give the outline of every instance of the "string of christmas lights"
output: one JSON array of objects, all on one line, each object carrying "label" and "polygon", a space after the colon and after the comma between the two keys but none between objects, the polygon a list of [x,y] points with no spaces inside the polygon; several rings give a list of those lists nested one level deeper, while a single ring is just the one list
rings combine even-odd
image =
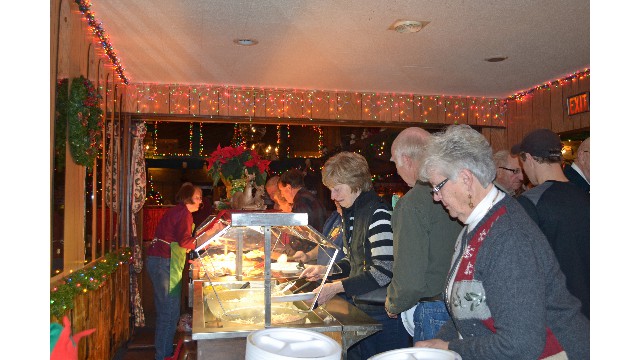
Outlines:
[{"label": "string of christmas lights", "polygon": [[548,82],[537,86],[528,90],[517,93],[508,97],[505,101],[510,100],[523,101],[526,96],[538,90],[549,90],[553,87],[558,88],[556,87],[562,86],[574,80],[578,79],[582,79],[590,76],[590,69],[587,68],[583,71],[576,72],[563,78]]},{"label": "string of christmas lights", "polygon": [[112,64],[114,69],[123,83],[128,85],[129,81],[124,74],[124,69],[111,44],[101,23],[98,23],[93,12],[90,10],[91,4],[85,0],[75,0],[80,10],[85,16],[92,32],[98,39],[100,44],[104,50],[106,56],[108,57]]},{"label": "string of christmas lights", "polygon": [[460,123],[468,120],[477,123],[500,122],[506,111],[506,105],[503,99],[448,96],[431,96],[376,93],[338,93],[325,91],[305,90],[249,89],[224,86],[219,87],[194,85],[189,92],[184,86],[165,84],[136,84],[135,88],[126,94],[133,96],[139,113],[158,113],[169,112],[173,114],[224,116],[261,116],[279,118],[306,118],[311,120],[315,118],[354,119],[354,116],[362,120],[435,122],[446,116],[446,122]]}]

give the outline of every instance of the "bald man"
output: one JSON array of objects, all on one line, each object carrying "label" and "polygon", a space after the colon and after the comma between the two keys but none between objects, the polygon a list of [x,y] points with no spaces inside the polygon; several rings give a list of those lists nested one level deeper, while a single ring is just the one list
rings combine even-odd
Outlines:
[{"label": "bald man", "polygon": [[578,149],[577,155],[572,165],[570,166],[565,166],[564,173],[569,181],[585,191],[589,194],[590,192],[590,137],[582,142]]}]

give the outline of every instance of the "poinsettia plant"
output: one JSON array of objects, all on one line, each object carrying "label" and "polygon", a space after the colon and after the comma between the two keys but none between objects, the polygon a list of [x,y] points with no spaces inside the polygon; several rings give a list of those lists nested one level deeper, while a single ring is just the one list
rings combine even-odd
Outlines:
[{"label": "poinsettia plant", "polygon": [[233,147],[234,146],[221,147],[218,145],[217,149],[213,151],[207,160],[208,164],[207,172],[212,177],[214,187],[223,176],[229,183],[232,180],[242,178],[245,174],[245,168],[248,174],[255,174],[255,181],[258,186],[265,184],[270,161],[261,158],[255,150],[249,149],[243,146]]}]

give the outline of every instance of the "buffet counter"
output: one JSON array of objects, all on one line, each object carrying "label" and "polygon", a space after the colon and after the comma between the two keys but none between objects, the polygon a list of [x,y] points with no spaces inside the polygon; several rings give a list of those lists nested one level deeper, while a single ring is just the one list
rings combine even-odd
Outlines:
[{"label": "buffet counter", "polygon": [[[216,310],[219,305],[221,291],[213,294],[213,286],[221,283],[213,283],[196,279],[193,283],[193,309],[192,340],[197,341],[197,351],[198,359],[210,359],[241,360],[245,358],[246,338],[253,331],[264,329],[264,315],[255,317],[250,321],[243,321],[234,314],[225,315]],[[347,348],[358,341],[382,329],[382,325],[340,297],[336,296],[325,304],[310,310],[305,301],[296,301],[288,303],[298,309],[299,317],[283,323],[272,322],[271,328],[276,327],[301,328],[321,332],[337,341],[342,346],[342,358],[346,359]],[[251,285],[259,288],[261,281],[248,281]],[[230,312],[237,309],[229,305],[226,310]],[[278,305],[274,304],[272,313],[278,309]],[[225,284],[235,284],[231,282]]]}]

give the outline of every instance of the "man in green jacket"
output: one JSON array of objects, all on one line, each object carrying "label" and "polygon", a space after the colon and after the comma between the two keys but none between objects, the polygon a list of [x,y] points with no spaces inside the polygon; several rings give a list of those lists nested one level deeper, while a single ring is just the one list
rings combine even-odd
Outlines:
[{"label": "man in green jacket", "polygon": [[449,269],[456,239],[462,228],[461,224],[451,218],[442,206],[433,201],[430,186],[417,180],[423,149],[429,140],[430,134],[422,128],[412,127],[404,130],[396,137],[391,148],[391,161],[395,163],[399,175],[412,188],[398,201],[392,215],[393,243],[394,262],[393,267],[393,277],[387,291],[385,307],[389,317],[394,318],[404,312],[402,316],[408,331],[414,338],[414,342],[434,338],[439,329],[449,318],[442,296],[445,282]]}]

